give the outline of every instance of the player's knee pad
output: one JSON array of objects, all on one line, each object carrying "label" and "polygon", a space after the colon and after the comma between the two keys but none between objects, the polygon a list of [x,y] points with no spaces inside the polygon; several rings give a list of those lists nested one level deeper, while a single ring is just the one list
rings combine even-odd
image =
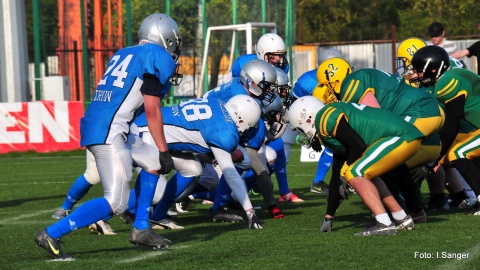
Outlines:
[{"label": "player's knee pad", "polygon": [[110,193],[111,194],[105,194],[105,199],[107,200],[111,207],[114,214],[119,215],[123,213],[126,210],[128,202],[130,192],[129,185],[127,184],[124,189],[123,191],[118,194],[114,194]]},{"label": "player's knee pad", "polygon": [[160,175],[157,184],[156,188],[152,202],[152,204],[156,204],[159,202],[162,197],[164,193],[167,182],[167,175]]},{"label": "player's knee pad", "polygon": [[139,167],[147,171],[156,171],[160,169],[159,155],[159,151],[156,147],[144,142],[138,135],[132,133],[128,135],[127,147],[131,148],[131,153],[134,164],[135,167]]},{"label": "player's knee pad", "polygon": [[88,150],[86,150],[86,169],[84,175],[86,181],[92,185],[95,185],[100,183],[100,178],[97,167],[95,159],[92,153]]},{"label": "player's knee pad", "polygon": [[185,177],[194,177],[202,175],[203,167],[200,161],[196,158],[194,154],[189,152],[172,152],[172,157],[176,171]]}]

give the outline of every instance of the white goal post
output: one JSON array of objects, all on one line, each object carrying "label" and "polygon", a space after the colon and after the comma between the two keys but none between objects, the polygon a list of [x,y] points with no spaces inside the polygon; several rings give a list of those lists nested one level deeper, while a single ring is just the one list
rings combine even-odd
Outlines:
[{"label": "white goal post", "polygon": [[233,59],[233,55],[235,43],[236,31],[245,31],[246,35],[246,53],[251,55],[252,51],[252,29],[265,28],[270,29],[272,33],[276,33],[276,23],[248,22],[250,23],[232,25],[218,26],[208,27],[203,55],[201,71],[199,82],[199,86],[197,92],[197,97],[200,98],[203,94],[203,87],[205,74],[205,70],[207,66],[208,56],[209,42],[212,31],[233,31],[232,38],[229,67],[230,70]]}]

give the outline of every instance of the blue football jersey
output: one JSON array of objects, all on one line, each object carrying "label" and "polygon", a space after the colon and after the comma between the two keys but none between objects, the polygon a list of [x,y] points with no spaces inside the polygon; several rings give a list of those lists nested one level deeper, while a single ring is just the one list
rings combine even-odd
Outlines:
[{"label": "blue football jersey", "polygon": [[312,96],[314,90],[318,84],[317,75],[316,77],[317,69],[315,69],[310,71],[306,72],[299,77],[293,88],[293,94],[296,98],[300,98],[306,96]]},{"label": "blue football jersey", "polygon": [[225,84],[223,84],[209,91],[203,95],[203,98],[208,98],[208,99],[212,98],[219,99],[226,103],[227,102],[233,97],[240,94],[247,95],[249,94],[247,90],[245,88],[241,83],[239,78],[237,77],[238,78],[233,78],[233,80],[232,81]]},{"label": "blue football jersey", "polygon": [[[252,60],[257,59],[258,59],[256,54],[246,54],[239,56],[232,64],[231,70],[232,76],[233,78],[241,76],[240,75],[241,70],[245,65],[245,64]],[[289,72],[289,64],[287,64],[283,70],[287,73]]]},{"label": "blue football jersey", "polygon": [[257,59],[258,59],[256,54],[246,54],[239,56],[232,64],[231,70],[232,76],[233,78],[241,76],[240,75],[241,70],[245,64],[252,60]]},{"label": "blue football jersey", "polygon": [[159,80],[163,88],[159,90],[159,94],[162,99],[169,90],[169,79],[175,73],[176,66],[170,54],[163,48],[157,45],[149,43],[124,48],[116,52],[111,59],[104,75],[98,84],[90,105],[81,121],[81,146],[97,144],[110,144],[115,136],[122,134],[126,136],[129,132],[129,125],[144,109],[143,105],[144,99],[140,90],[143,83],[143,78],[144,74],[151,74],[156,76]]},{"label": "blue football jersey", "polygon": [[[214,147],[222,149],[230,153],[234,151],[239,143],[239,135],[236,125],[226,109],[223,101],[216,99],[191,99],[174,106],[161,108],[162,112],[164,125],[164,131],[169,149],[179,151],[186,151],[198,153],[211,153],[210,147]],[[141,129],[147,126],[145,113],[143,113],[133,122]]]},{"label": "blue football jersey", "polygon": [[[226,103],[233,97],[237,95],[248,95],[247,91],[241,83],[239,78],[237,77],[230,82],[219,86],[215,88],[204,94],[203,98],[214,99],[219,99]],[[258,128],[251,128],[241,136],[240,145],[243,146],[247,146],[254,149],[259,149],[263,143],[265,139],[266,133],[266,127],[263,121],[259,121]]]}]

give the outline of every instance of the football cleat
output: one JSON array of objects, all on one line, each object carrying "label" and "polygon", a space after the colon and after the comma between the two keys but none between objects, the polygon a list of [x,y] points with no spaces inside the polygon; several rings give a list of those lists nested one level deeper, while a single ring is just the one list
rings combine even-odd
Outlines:
[{"label": "football cleat", "polygon": [[234,223],[243,221],[242,217],[231,212],[231,211],[228,206],[224,206],[222,207],[216,211],[212,211],[212,209],[210,209],[210,211],[209,216],[212,221],[217,222],[230,222]]},{"label": "football cleat", "polygon": [[304,200],[300,198],[296,195],[290,191],[290,192],[284,195],[279,197],[279,202],[289,202],[287,201],[294,203],[304,202]]},{"label": "football cleat", "polygon": [[142,245],[157,248],[165,248],[172,244],[173,243],[169,240],[164,238],[154,232],[152,228],[148,228],[144,230],[140,230],[133,227],[130,233],[129,242],[130,242],[136,246]]},{"label": "football cleat", "polygon": [[431,211],[444,210],[449,210],[449,206],[448,201],[446,198],[433,199],[431,198],[425,206],[424,205],[425,210],[431,212]]},{"label": "football cleat", "polygon": [[150,225],[152,229],[156,230],[171,229],[176,230],[180,229],[184,229],[184,227],[179,225],[172,220],[167,218],[159,221],[151,220],[149,220]]},{"label": "football cleat", "polygon": [[37,244],[37,246],[41,247],[46,250],[49,255],[53,258],[55,259],[68,260],[73,260],[72,256],[68,255],[64,253],[63,252],[60,245],[61,244],[61,240],[59,239],[55,239],[51,237],[47,234],[46,228],[45,228],[40,231],[37,234],[34,239]]},{"label": "football cleat", "polygon": [[328,184],[327,184],[323,181],[322,181],[318,183],[312,183],[311,185],[310,192],[320,194],[327,194],[329,193],[329,189]]},{"label": "football cleat", "polygon": [[52,215],[52,218],[58,220],[63,218],[67,216],[71,211],[72,210],[66,210],[62,208],[57,209]]},{"label": "football cleat", "polygon": [[394,223],[393,222],[389,225],[385,225],[381,223],[377,222],[376,225],[372,226],[361,232],[354,234],[354,236],[366,236],[385,235],[396,235],[397,233],[397,229]]},{"label": "football cleat", "polygon": [[285,216],[281,210],[275,205],[272,205],[268,207],[268,209],[272,217],[276,219],[280,218],[284,218]]},{"label": "football cleat", "polygon": [[402,229],[409,230],[413,230],[414,228],[414,222],[411,216],[409,215],[407,215],[404,219],[400,220],[395,220],[394,218],[394,223],[396,227],[397,230]]},{"label": "football cleat", "polygon": [[98,221],[90,225],[89,226],[88,228],[93,232],[97,233],[99,235],[116,235],[115,231],[111,228],[108,222],[101,220]]},{"label": "football cleat", "polygon": [[466,198],[468,199],[464,199],[458,206],[458,208],[462,208],[460,209],[467,208],[471,208],[475,206],[478,203],[478,199],[476,198]]},{"label": "football cleat", "polygon": [[180,213],[184,213],[188,212],[188,208],[189,202],[187,201],[183,202],[180,202],[175,204],[176,210],[176,211]]},{"label": "football cleat", "polygon": [[477,203],[473,205],[470,209],[470,211],[466,212],[467,215],[471,215],[480,216],[480,202],[477,202]]},{"label": "football cleat", "polygon": [[127,224],[133,224],[135,220],[135,215],[132,213],[126,210],[121,214],[118,216]]},{"label": "football cleat", "polygon": [[427,216],[425,210],[422,209],[420,212],[413,214],[414,213],[410,214],[415,224],[416,223],[426,223],[427,221]]}]

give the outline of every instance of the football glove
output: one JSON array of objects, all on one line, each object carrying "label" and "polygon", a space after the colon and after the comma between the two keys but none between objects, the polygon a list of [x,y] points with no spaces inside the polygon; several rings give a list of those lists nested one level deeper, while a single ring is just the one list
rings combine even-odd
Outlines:
[{"label": "football glove", "polygon": [[430,171],[426,166],[418,166],[411,170],[410,171],[411,177],[413,181],[414,182],[416,183],[424,179],[426,176]]},{"label": "football glove", "polygon": [[333,218],[329,218],[325,217],[324,220],[324,221],[320,228],[320,232],[331,232],[332,228],[332,224]]},{"label": "football glove", "polygon": [[174,165],[173,159],[168,151],[164,151],[166,152],[159,152],[159,159],[161,167],[158,171],[159,174],[167,174],[173,169]]},{"label": "football glove", "polygon": [[249,223],[249,229],[263,229],[258,218],[255,214],[255,211],[253,210],[249,211],[247,211],[247,215]]}]

